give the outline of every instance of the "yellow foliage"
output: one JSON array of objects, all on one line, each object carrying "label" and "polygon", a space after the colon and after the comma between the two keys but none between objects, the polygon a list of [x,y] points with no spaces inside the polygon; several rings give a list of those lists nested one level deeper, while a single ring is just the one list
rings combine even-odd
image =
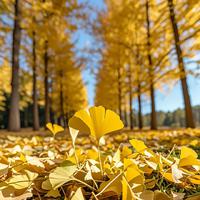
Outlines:
[{"label": "yellow foliage", "polygon": [[[102,136],[109,133],[122,129],[124,126],[122,122],[117,114],[110,110],[105,110],[105,108],[101,106],[97,107],[92,107],[87,111],[88,110],[83,110],[76,112],[74,116],[69,120],[69,126],[73,128],[78,130],[83,133],[89,133],[99,141]],[[112,123],[109,122],[113,121],[112,122]]]}]

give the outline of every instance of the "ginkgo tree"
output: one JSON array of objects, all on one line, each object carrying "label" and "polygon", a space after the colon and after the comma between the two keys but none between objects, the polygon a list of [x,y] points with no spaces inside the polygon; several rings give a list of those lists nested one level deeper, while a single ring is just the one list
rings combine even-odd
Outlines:
[{"label": "ginkgo tree", "polygon": [[[150,99],[151,111],[151,129],[157,129],[156,108],[156,104],[155,100],[156,90],[160,90],[169,88],[180,79],[182,81],[184,98],[187,103],[185,103],[186,122],[186,126],[194,127],[192,122],[193,120],[190,99],[186,80],[187,72],[186,68],[183,76],[182,70],[174,64],[174,56],[177,52],[177,48],[182,48],[181,45],[185,48],[185,46],[176,41],[174,47],[174,26],[170,25],[177,22],[170,18],[172,15],[172,8],[168,8],[173,6],[167,1],[160,2],[148,0],[144,1],[106,1],[106,9],[99,14],[99,21],[94,26],[94,34],[102,43],[106,50],[100,52],[103,62],[100,62],[99,78],[97,83],[96,98],[98,101],[103,103],[103,97],[105,100],[108,96],[99,95],[103,89],[110,90],[111,94],[116,91],[110,87],[106,87],[106,83],[101,80],[103,76],[103,70],[107,71],[104,66],[106,60],[106,63],[110,63],[110,73],[114,75],[112,67],[117,65],[112,60],[116,61],[113,53],[115,49],[118,53],[117,58],[121,58],[122,62],[120,67],[123,69],[125,66],[126,74],[124,80],[120,82],[125,83],[125,90],[129,96],[129,111],[130,121],[132,121],[133,99],[138,98],[138,115],[139,127],[142,128],[141,95],[146,99]],[[180,23],[175,25],[179,28],[181,33],[186,34],[185,39],[183,36],[183,42],[190,40],[186,49],[192,49],[197,52],[198,41],[195,45],[195,38],[198,38],[199,29],[198,23],[199,15],[195,14],[191,19],[191,24],[188,18],[188,24],[184,22],[185,18],[180,18]],[[191,17],[191,13],[198,7],[198,3],[193,3],[185,1],[181,3],[177,1],[174,5],[173,9],[176,9],[176,6],[182,8],[178,11]],[[116,96],[110,95],[110,103],[116,101]],[[189,53],[186,53],[185,58],[189,59]],[[110,105],[108,100],[106,105]],[[131,128],[134,126],[130,123]],[[178,57],[183,57],[184,55]]]},{"label": "ginkgo tree", "polygon": [[[25,113],[29,106],[33,110],[32,119],[33,129],[38,130],[40,125],[48,122],[54,119],[52,112],[54,111],[57,105],[57,99],[50,99],[56,97],[57,89],[60,85],[60,73],[64,81],[62,86],[65,90],[63,95],[62,114],[57,113],[55,118],[67,118],[65,115],[69,114],[69,116],[78,109],[85,107],[87,104],[86,90],[82,80],[81,71],[83,67],[75,57],[74,48],[74,44],[72,44],[72,35],[77,28],[76,19],[82,19],[81,5],[74,1],[69,2],[65,1],[56,2],[51,0],[45,1],[25,1],[18,0],[14,1],[2,1],[0,5],[2,22],[3,28],[0,32],[0,41],[2,48],[5,47],[4,55],[1,53],[3,60],[10,56],[9,51],[11,52],[11,45],[7,37],[13,36],[13,40],[12,57],[10,77],[12,78],[11,91],[8,96],[11,96],[10,117],[9,130],[16,131],[20,129],[20,123],[23,123],[23,113],[20,120],[20,107]],[[42,112],[44,107],[44,117],[38,115]],[[65,76],[67,76],[69,80],[67,82]],[[27,80],[27,86],[24,80]],[[29,75],[29,79],[25,78]],[[71,95],[74,97],[72,101]],[[27,105],[25,101],[29,103]]]},{"label": "ginkgo tree", "polygon": [[5,103],[6,97],[5,97],[6,95],[4,94],[10,94],[10,77],[11,69],[7,60],[4,60],[4,61],[0,67],[0,68],[2,75],[0,78],[0,86],[1,84],[0,93],[0,110],[4,110],[5,108]]}]

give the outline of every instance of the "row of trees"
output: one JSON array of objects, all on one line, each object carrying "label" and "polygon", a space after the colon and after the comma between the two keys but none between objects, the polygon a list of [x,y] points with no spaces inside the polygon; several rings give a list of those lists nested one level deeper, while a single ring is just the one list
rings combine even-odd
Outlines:
[{"label": "row of trees", "polygon": [[[65,126],[67,115],[68,114],[84,107],[87,105],[87,99],[86,90],[81,75],[81,69],[83,62],[75,57],[74,48],[72,41],[72,34],[78,29],[78,23],[84,16],[80,11],[81,5],[74,1],[63,0],[59,1],[49,0],[2,0],[0,3],[0,24],[1,28],[0,33],[0,68],[1,72],[0,83],[0,110],[9,111],[8,129],[11,131],[20,131],[20,110],[26,110],[31,104],[33,120],[33,129],[38,130],[40,126],[39,119],[39,107],[44,107],[44,124],[50,121],[51,114]],[[9,104],[5,103],[9,100]],[[12,43],[10,42],[12,37]]]},{"label": "row of trees", "polygon": [[[157,118],[157,126],[161,128],[165,128],[174,127],[176,128],[185,127],[185,114],[184,109],[179,108],[173,111],[163,112],[165,111],[158,111],[156,112]],[[193,107],[193,113],[195,120],[195,124],[198,128],[200,125],[200,106],[198,105]],[[143,114],[142,118],[144,127],[147,128],[150,126],[151,120],[151,114],[149,113],[145,113],[147,114]],[[138,119],[138,114],[137,110],[133,110],[133,124],[136,128],[139,124]],[[125,123],[127,126],[128,127],[130,123],[129,119],[128,118],[123,116]]]},{"label": "row of trees", "polygon": [[143,128],[142,111],[142,99],[149,99],[151,103],[150,125],[152,129],[157,129],[156,103],[155,100],[155,91],[168,88],[178,81],[181,82],[185,111],[185,123],[186,127],[194,128],[195,126],[187,80],[187,76],[196,72],[186,69],[187,63],[193,63],[197,62],[197,55],[200,49],[200,9],[200,2],[192,0],[164,0],[160,1],[150,0],[126,0],[120,1],[106,0],[106,10],[99,12],[98,23],[93,24],[93,32],[98,40],[101,42],[104,48],[99,51],[101,55],[100,68],[97,74],[96,95],[96,104],[111,108],[119,112],[120,116],[129,116],[131,130],[133,127],[133,101],[137,98],[138,112],[138,124],[139,128]]}]

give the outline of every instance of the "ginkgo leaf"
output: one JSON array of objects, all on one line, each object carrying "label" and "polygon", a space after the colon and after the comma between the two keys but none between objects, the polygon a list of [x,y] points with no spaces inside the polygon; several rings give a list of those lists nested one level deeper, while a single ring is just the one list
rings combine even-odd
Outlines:
[{"label": "ginkgo leaf", "polygon": [[121,161],[120,156],[121,158],[121,153],[119,148],[118,148],[113,157],[113,161],[116,163],[119,163]]},{"label": "ginkgo leaf", "polygon": [[124,176],[122,179],[122,183],[121,181],[122,185],[122,200],[128,200],[126,199],[135,200],[135,196],[132,190],[130,185],[128,185],[128,183],[125,178]]},{"label": "ginkgo leaf", "polygon": [[145,186],[147,189],[151,189],[154,188],[157,182],[158,181],[154,179],[156,178],[153,178],[149,179],[145,179]]},{"label": "ginkgo leaf", "polygon": [[126,178],[128,182],[130,182],[134,180],[132,179],[137,179],[137,182],[134,182],[138,184],[143,184],[143,179],[144,181],[143,175],[139,172],[139,168],[138,170],[137,167],[133,165],[133,166],[128,167],[125,173]]},{"label": "ginkgo leaf", "polygon": [[181,148],[181,152],[179,164],[180,167],[189,166],[197,165],[200,166],[200,160],[197,159],[198,155],[195,151],[190,148],[184,146],[184,147]]},{"label": "ginkgo leaf", "polygon": [[195,176],[189,177],[190,182],[194,184],[200,185],[200,175],[193,175]]},{"label": "ginkgo leaf", "polygon": [[121,194],[122,190],[122,183],[121,185],[122,174],[119,173],[111,176],[109,181],[107,181],[103,182],[100,186],[98,195],[101,194],[112,191],[113,192],[114,192],[119,195]]},{"label": "ginkgo leaf", "polygon": [[186,200],[199,200],[200,199],[200,195],[198,194],[196,195],[192,195],[192,196],[187,198]]},{"label": "ginkgo leaf", "polygon": [[123,146],[121,154],[122,157],[127,157],[132,154],[132,153],[131,149],[126,146]]},{"label": "ginkgo leaf", "polygon": [[13,195],[17,192],[12,190],[14,189],[11,187],[10,190],[6,191],[2,190],[1,192],[0,190],[0,200],[25,200],[31,198],[33,195],[33,193],[29,191],[26,190],[25,192],[19,195]]},{"label": "ginkgo leaf", "polygon": [[73,145],[75,145],[75,141],[78,135],[79,130],[74,129],[70,127],[69,126],[69,131],[71,136]]},{"label": "ginkgo leaf", "polygon": [[99,141],[100,138],[104,135],[122,129],[124,126],[118,115],[114,112],[110,110],[105,110],[105,108],[101,106],[97,107],[93,106],[95,107],[92,107],[88,110],[83,110],[76,112],[74,116],[69,120],[69,127],[71,127],[80,131],[80,132],[89,133],[93,136]]},{"label": "ginkgo leaf", "polygon": [[72,196],[71,200],[85,200],[85,199],[82,192],[81,188],[78,188],[73,196]]},{"label": "ginkgo leaf", "polygon": [[46,127],[50,130],[53,135],[55,135],[60,132],[63,132],[64,130],[64,128],[63,127],[56,124],[48,123],[47,125],[46,123]]},{"label": "ginkgo leaf", "polygon": [[56,198],[61,196],[59,191],[58,190],[57,188],[56,190],[52,190],[48,191],[48,193],[44,196],[47,197],[51,197]]},{"label": "ginkgo leaf", "polygon": [[146,190],[142,192],[139,197],[141,198],[139,199],[146,200],[154,200],[154,192],[149,190]]},{"label": "ginkgo leaf", "polygon": [[172,194],[173,200],[183,200],[185,196],[185,193],[181,193],[173,192],[172,190]]},{"label": "ginkgo leaf", "polygon": [[48,179],[42,182],[42,189],[47,190],[52,190],[52,186],[49,179]]},{"label": "ginkgo leaf", "polygon": [[36,166],[36,167],[45,168],[44,164],[43,164],[39,158],[34,156],[35,157],[31,156],[27,156],[25,157],[28,164]]},{"label": "ginkgo leaf", "polygon": [[142,152],[146,149],[147,149],[147,147],[144,143],[143,141],[135,139],[131,139],[133,140],[130,140],[131,145],[135,148],[136,151],[141,153]]},{"label": "ginkgo leaf", "polygon": [[197,158],[198,156],[198,155],[195,151],[190,148],[184,146],[184,147],[181,148],[181,152],[180,159],[182,159],[188,157]]},{"label": "ginkgo leaf", "polygon": [[172,176],[172,173],[170,172],[163,172],[161,171],[162,176],[166,179],[171,182],[174,182],[174,180]]},{"label": "ginkgo leaf", "polygon": [[64,184],[72,180],[73,180],[73,175],[76,171],[77,170],[77,166],[72,163],[73,162],[67,161],[64,166],[58,167],[51,173],[50,172],[49,179],[49,180],[53,188],[53,189],[57,189],[58,188]]},{"label": "ginkgo leaf", "polygon": [[85,181],[90,180],[94,180],[92,176],[92,173],[90,169],[86,174],[84,178],[84,180],[87,180]]},{"label": "ginkgo leaf", "polygon": [[9,166],[6,164],[0,163],[0,177],[3,175],[7,174]]},{"label": "ginkgo leaf", "polygon": [[34,179],[36,179],[38,175],[37,173],[34,173],[27,170],[24,174],[16,175],[6,180],[6,184],[10,185],[8,186],[12,186],[16,189],[21,189],[28,188]]},{"label": "ginkgo leaf", "polygon": [[180,159],[179,163],[179,167],[190,166],[196,165],[200,166],[200,160],[194,158],[194,157],[189,156],[187,157],[186,157],[182,159]]},{"label": "ginkgo leaf", "polygon": [[135,167],[134,165],[132,166],[127,168],[126,172],[125,173],[126,180],[128,181],[129,185],[131,185],[132,191],[136,193],[141,192],[142,192],[144,188],[143,186],[144,182],[144,178],[143,174],[141,174],[139,170],[136,165]]},{"label": "ginkgo leaf", "polygon": [[154,193],[154,200],[171,200],[171,198],[166,194],[160,191],[156,190]]},{"label": "ginkgo leaf", "polygon": [[148,164],[148,166],[155,170],[157,169],[158,164],[155,162],[147,160],[144,161]]},{"label": "ginkgo leaf", "polygon": [[175,183],[181,183],[180,179],[183,178],[183,171],[179,169],[177,164],[176,163],[172,165],[171,168],[172,173],[172,177]]}]

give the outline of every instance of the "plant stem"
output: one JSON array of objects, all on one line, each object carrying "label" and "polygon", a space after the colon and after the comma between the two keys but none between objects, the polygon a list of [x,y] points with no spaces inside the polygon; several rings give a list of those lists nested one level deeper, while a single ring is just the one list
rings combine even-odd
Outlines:
[{"label": "plant stem", "polygon": [[100,167],[101,173],[103,178],[104,173],[103,175],[103,169],[102,165],[101,156],[100,147],[98,143],[98,156]]},{"label": "plant stem", "polygon": [[112,180],[96,195],[96,197],[102,194],[114,181],[124,173],[123,171],[120,173]]},{"label": "plant stem", "polygon": [[78,167],[79,167],[79,163],[78,158],[76,152],[75,144],[73,144],[74,152],[76,162],[77,166]]},{"label": "plant stem", "polygon": [[92,190],[96,191],[96,189],[88,184],[78,179],[74,178],[72,179],[86,186]]}]

